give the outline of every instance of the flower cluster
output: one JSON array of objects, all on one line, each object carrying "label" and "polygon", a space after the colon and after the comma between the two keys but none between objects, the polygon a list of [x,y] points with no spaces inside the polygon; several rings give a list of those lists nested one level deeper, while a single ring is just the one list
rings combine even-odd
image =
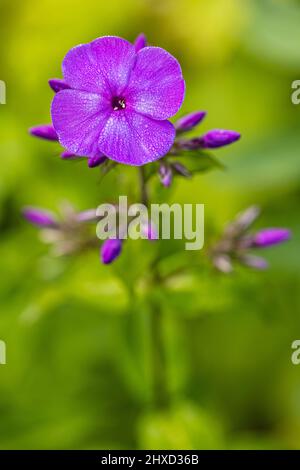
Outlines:
[{"label": "flower cluster", "polygon": [[[101,217],[97,215],[97,210],[93,209],[77,212],[70,203],[65,203],[61,209],[59,216],[45,209],[36,207],[28,206],[23,209],[23,215],[26,220],[40,230],[40,236],[42,241],[52,246],[52,254],[55,256],[63,256],[81,252],[90,249],[94,249],[99,247],[99,241],[96,235],[95,224],[101,220]],[[108,238],[104,240],[100,247],[100,258],[103,264],[110,264],[121,254],[123,246],[124,240],[120,235],[121,232],[127,232],[128,228],[119,226],[118,231],[120,238],[114,237]],[[156,228],[152,222],[145,221],[145,225],[140,226],[145,239],[152,241],[158,238]]]},{"label": "flower cluster", "polygon": [[[240,139],[241,135],[235,131],[220,129],[214,129],[200,136],[188,139],[181,136],[190,131],[202,122],[206,115],[206,111],[196,111],[182,117],[176,121],[174,125],[176,132],[176,137],[173,146],[166,156],[161,161],[159,169],[159,174],[162,184],[168,188],[171,184],[174,176],[192,177],[194,166],[198,164],[200,169],[202,168],[204,157],[203,151],[223,147],[231,144]],[[192,165],[192,169],[185,161],[187,156],[192,156],[195,160]]]},{"label": "flower cluster", "polygon": [[[111,36],[98,38],[90,43],[77,46],[70,50],[63,60],[62,69],[63,78],[49,79],[49,85],[55,94],[51,108],[52,123],[30,128],[31,135],[50,141],[58,142],[64,147],[60,157],[65,160],[86,159],[90,168],[119,164],[138,166],[152,163],[151,169],[146,178],[143,168],[141,188],[143,203],[147,204],[146,184],[148,176],[157,173],[163,185],[169,188],[175,175],[189,177],[196,172],[205,171],[213,166],[220,165],[207,151],[225,146],[237,141],[240,137],[239,132],[222,129],[215,129],[196,137],[187,138],[186,134],[200,124],[206,116],[206,111],[195,111],[176,120],[174,124],[169,121],[179,110],[184,99],[185,85],[180,65],[176,59],[162,48],[149,46],[145,37],[142,33],[132,44],[122,38]],[[213,263],[220,271],[231,272],[233,259],[246,265],[261,269],[266,268],[266,261],[249,253],[249,249],[265,247],[286,240],[290,235],[286,229],[269,229],[250,235],[247,230],[258,215],[258,209],[253,207],[242,214],[226,228],[223,238],[212,250]],[[87,236],[86,223],[99,220],[94,209],[76,213],[70,206],[59,221],[55,215],[41,209],[27,208],[23,212],[27,220],[40,228],[44,240],[53,243],[55,254],[67,254],[99,243],[95,236]],[[123,243],[120,236],[103,241],[100,251],[102,262],[108,264],[120,255]],[[143,228],[149,241],[158,238],[154,227],[151,222]]]},{"label": "flower cluster", "polygon": [[91,209],[77,213],[69,203],[65,203],[62,207],[59,216],[50,211],[40,208],[28,206],[23,209],[23,215],[26,220],[40,229],[40,235],[43,242],[48,243],[52,246],[52,254],[56,256],[71,254],[95,246],[95,231],[90,232],[90,223],[95,222],[99,219],[96,214],[96,209]]},{"label": "flower cluster", "polygon": [[215,246],[212,251],[212,258],[214,266],[220,271],[225,273],[229,273],[233,271],[233,262],[235,261],[252,268],[260,270],[266,269],[268,265],[267,261],[263,258],[252,253],[252,250],[256,250],[269,247],[273,245],[279,244],[289,240],[291,235],[290,231],[284,228],[268,228],[250,234],[249,229],[258,217],[260,213],[259,207],[252,206],[236,217],[236,219],[227,226],[221,239]]}]

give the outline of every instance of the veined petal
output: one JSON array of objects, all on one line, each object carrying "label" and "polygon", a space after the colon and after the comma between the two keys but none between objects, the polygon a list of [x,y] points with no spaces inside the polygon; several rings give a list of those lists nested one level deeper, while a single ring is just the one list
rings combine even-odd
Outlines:
[{"label": "veined petal", "polygon": [[175,130],[173,125],[167,121],[156,121],[146,116],[127,110],[124,112],[116,112],[111,114],[106,124],[102,131],[98,142],[99,150],[111,159],[121,163],[137,166],[156,160],[167,153],[173,144],[175,137]]},{"label": "veined petal", "polygon": [[135,47],[127,41],[121,38],[112,36],[106,36],[97,39],[90,43],[78,46],[70,50],[63,61],[63,73],[64,79],[68,84],[72,88],[101,94],[105,98],[110,99],[112,95],[121,93],[127,84],[129,77],[135,58]]},{"label": "veined petal", "polygon": [[167,119],[174,115],[180,108],[184,98],[185,88],[185,84],[180,65],[174,57],[163,49],[156,47],[145,47],[138,52],[136,56],[136,62],[130,77],[129,83],[125,93],[128,105],[137,112],[141,113],[154,119],[163,120]]},{"label": "veined petal", "polygon": [[105,105],[100,95],[74,90],[65,90],[56,94],[53,100],[51,110],[53,125],[58,135],[59,143],[69,151],[78,155],[93,156],[98,153],[98,141],[101,131],[105,125],[110,112]]}]

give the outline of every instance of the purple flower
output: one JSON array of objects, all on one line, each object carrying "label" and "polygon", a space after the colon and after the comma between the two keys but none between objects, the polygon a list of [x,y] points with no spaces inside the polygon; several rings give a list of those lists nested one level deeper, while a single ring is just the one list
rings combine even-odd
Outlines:
[{"label": "purple flower", "polygon": [[101,259],[104,264],[109,264],[113,261],[120,255],[122,248],[122,243],[120,239],[108,239],[106,240],[105,240],[101,247]]},{"label": "purple flower", "polygon": [[268,228],[270,229],[265,229],[260,231],[255,234],[253,242],[253,246],[256,247],[267,247],[272,245],[279,244],[290,239],[291,235],[290,231],[286,229],[280,228]]},{"label": "purple flower", "polygon": [[212,130],[208,132],[203,136],[201,137],[202,145],[203,148],[217,148],[225,146],[230,144],[240,139],[241,135],[237,132],[235,131],[225,130],[215,129],[217,130]]},{"label": "purple flower", "polygon": [[52,105],[52,120],[60,142],[69,152],[81,155],[93,156],[100,153],[117,162],[132,165],[141,165],[153,161],[166,154],[173,144],[175,137],[175,127],[167,120],[179,110],[184,97],[185,85],[180,66],[176,59],[163,49],[156,47],[145,47],[136,52],[134,46],[125,40],[117,37],[102,37],[88,44],[80,45],[70,50],[63,62],[63,76],[70,89],[60,91],[55,95]]},{"label": "purple flower", "polygon": [[39,125],[41,126],[36,126],[29,129],[29,133],[33,136],[52,141],[58,141],[58,136],[53,126],[51,125]]},{"label": "purple flower", "polygon": [[136,39],[134,43],[135,48],[136,52],[139,52],[139,50],[147,46],[147,41],[146,37],[142,32]]},{"label": "purple flower", "polygon": [[207,113],[204,111],[196,111],[184,116],[175,122],[175,127],[177,131],[178,132],[187,132],[189,131],[196,126],[203,120]]},{"label": "purple flower", "polygon": [[48,83],[52,90],[56,93],[60,91],[65,89],[69,89],[70,88],[69,86],[64,80],[60,79],[50,79]]},{"label": "purple flower", "polygon": [[31,223],[40,227],[53,227],[57,226],[57,222],[55,216],[49,211],[47,211],[43,209],[28,206],[23,209],[23,215],[27,221]]}]

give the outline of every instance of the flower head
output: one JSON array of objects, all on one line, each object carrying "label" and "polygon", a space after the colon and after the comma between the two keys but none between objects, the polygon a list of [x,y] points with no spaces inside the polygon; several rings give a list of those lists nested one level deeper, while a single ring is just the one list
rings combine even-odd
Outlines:
[{"label": "flower head", "polygon": [[88,44],[80,45],[70,50],[63,62],[63,81],[69,88],[58,91],[54,98],[51,111],[53,124],[60,142],[68,151],[78,155],[92,156],[102,154],[115,161],[131,165],[141,165],[155,160],[166,154],[173,144],[175,137],[175,127],[167,120],[179,110],[184,97],[185,86],[180,66],[176,59],[163,49],[156,47],[142,47],[136,52],[136,47],[120,37],[109,36],[100,38]]},{"label": "flower head", "polygon": [[251,249],[264,248],[287,241],[291,236],[291,232],[283,228],[270,228],[261,230],[255,233],[248,233],[249,229],[259,215],[260,211],[257,206],[252,206],[247,209],[236,217],[236,219],[227,226],[221,239],[212,251],[212,258],[214,266],[220,271],[227,273],[233,271],[233,261],[237,261],[244,265],[255,269],[262,270],[266,269],[268,265],[267,261],[263,258],[252,254]]}]

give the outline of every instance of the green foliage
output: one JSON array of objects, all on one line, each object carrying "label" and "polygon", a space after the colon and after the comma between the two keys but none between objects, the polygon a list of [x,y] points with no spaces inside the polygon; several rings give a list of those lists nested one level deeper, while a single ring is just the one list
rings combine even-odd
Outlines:
[{"label": "green foliage", "polygon": [[[300,334],[299,221],[299,108],[290,102],[290,86],[299,67],[299,2],[216,0],[207,1],[177,0],[160,2],[79,0],[0,1],[1,77],[7,84],[7,105],[0,107],[1,140],[0,211],[1,236],[0,339],[7,342],[7,366],[0,366],[0,448],[161,448],[195,449],[222,448],[299,448],[300,424],[300,369],[290,363],[291,344]],[[47,87],[48,78],[60,75],[61,60],[70,47],[105,34],[117,34],[132,40],[143,29],[152,44],[166,48],[181,61],[187,84],[187,93],[182,113],[206,108],[210,115],[192,134],[199,135],[210,128],[236,129],[242,133],[242,140],[233,146],[215,151],[216,157],[201,153],[177,158],[195,174],[191,179],[177,178],[171,190],[161,187],[156,174],[149,174],[153,202],[205,203],[205,251],[185,252],[180,241],[127,241],[120,259],[110,266],[100,265],[98,248],[72,258],[51,258],[34,228],[27,225],[20,216],[22,205],[31,204],[54,209],[68,199],[80,210],[115,200],[119,194],[128,194],[131,202],[138,201],[137,172],[133,167],[110,168],[105,176],[99,169],[88,169],[84,162],[60,161],[58,145],[35,140],[27,135],[27,127],[49,121],[49,107],[53,94]],[[294,231],[293,241],[266,253],[272,268],[267,272],[257,274],[242,268],[229,278],[216,274],[205,256],[226,222],[242,209],[254,203],[264,207],[260,226],[288,226]],[[149,263],[154,266],[158,281],[149,271]]]}]

